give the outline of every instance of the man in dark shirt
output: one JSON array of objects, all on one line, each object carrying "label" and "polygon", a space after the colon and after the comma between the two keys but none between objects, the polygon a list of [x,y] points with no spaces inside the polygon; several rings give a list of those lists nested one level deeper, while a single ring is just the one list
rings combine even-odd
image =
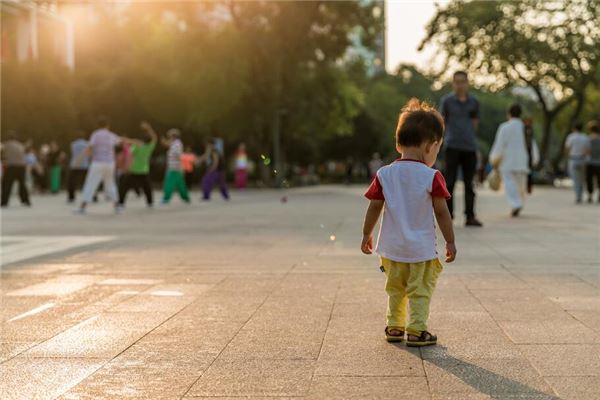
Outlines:
[{"label": "man in dark shirt", "polygon": [[[452,195],[460,167],[462,171],[465,190],[465,203],[466,225],[479,227],[483,224],[476,218],[474,210],[475,195],[473,187],[473,181],[477,164],[477,150],[476,131],[478,127],[480,115],[479,110],[479,103],[476,98],[468,94],[469,87],[467,73],[463,71],[456,71],[453,76],[453,92],[443,97],[440,103],[440,112],[444,118],[446,127],[445,138],[445,161],[446,165],[444,173],[448,189]],[[448,207],[453,218],[454,216],[453,197],[448,200]]]}]

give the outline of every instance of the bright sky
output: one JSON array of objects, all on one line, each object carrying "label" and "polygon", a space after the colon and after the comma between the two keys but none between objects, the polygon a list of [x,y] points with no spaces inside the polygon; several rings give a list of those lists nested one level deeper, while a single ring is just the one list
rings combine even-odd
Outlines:
[{"label": "bright sky", "polygon": [[436,3],[443,7],[450,0],[387,0],[385,13],[387,22],[386,53],[386,68],[388,72],[394,72],[397,66],[401,63],[409,63],[414,64],[423,69],[428,69],[427,61],[433,54],[435,49],[431,47],[426,48],[424,52],[418,52],[417,48],[421,41],[426,36],[425,27],[427,23],[435,14],[436,8]]}]

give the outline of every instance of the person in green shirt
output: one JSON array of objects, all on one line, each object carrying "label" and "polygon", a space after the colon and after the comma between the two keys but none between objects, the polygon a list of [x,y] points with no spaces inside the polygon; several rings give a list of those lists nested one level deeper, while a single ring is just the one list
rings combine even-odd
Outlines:
[{"label": "person in green shirt", "polygon": [[122,178],[119,187],[119,207],[124,208],[127,193],[130,189],[137,188],[141,188],[145,195],[148,207],[153,207],[153,197],[151,184],[149,176],[150,164],[151,157],[157,142],[157,135],[150,124],[148,122],[142,121],[141,128],[145,134],[144,140],[133,140],[131,146],[132,160],[127,173]]}]

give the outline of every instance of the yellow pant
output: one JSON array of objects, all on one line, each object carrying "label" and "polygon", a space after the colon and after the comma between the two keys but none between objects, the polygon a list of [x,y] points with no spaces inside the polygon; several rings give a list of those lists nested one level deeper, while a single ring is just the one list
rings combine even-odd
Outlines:
[{"label": "yellow pant", "polygon": [[[381,257],[381,262],[387,278],[386,285],[386,291],[388,295],[387,326],[401,329],[412,335],[420,336],[421,332],[427,330],[427,322],[429,315],[430,300],[439,275],[443,268],[440,262],[437,258],[429,261],[414,263],[397,262]],[[408,324],[406,326],[407,312],[407,305],[410,309]]]}]

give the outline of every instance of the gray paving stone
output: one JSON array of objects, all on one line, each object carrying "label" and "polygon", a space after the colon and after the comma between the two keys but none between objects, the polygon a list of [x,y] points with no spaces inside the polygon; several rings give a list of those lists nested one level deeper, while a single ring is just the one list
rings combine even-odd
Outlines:
[{"label": "gray paving stone", "polygon": [[488,313],[484,311],[463,311],[441,310],[436,308],[430,312],[429,326],[433,329],[453,330],[458,332],[469,331],[475,331],[482,333],[493,333],[498,334],[500,330],[496,321],[494,321]]},{"label": "gray paving stone", "polygon": [[560,343],[600,343],[600,336],[594,331],[578,321],[574,320],[563,320],[557,321],[553,320],[543,321],[498,321],[501,327],[514,343],[521,344]]},{"label": "gray paving stone", "polygon": [[0,383],[0,391],[3,400],[20,400],[53,399],[77,384],[102,366],[104,362],[98,359],[56,358],[50,358],[46,359],[17,357],[0,365],[1,376]]},{"label": "gray paving stone", "polygon": [[89,319],[28,350],[24,355],[31,357],[60,357],[97,358],[110,359],[128,347],[167,319],[168,315],[157,313],[105,313]]},{"label": "gray paving stone", "polygon": [[447,358],[463,360],[467,361],[475,359],[491,359],[495,360],[512,359],[521,356],[519,349],[505,336],[500,332],[485,332],[479,331],[476,325],[468,330],[455,329],[451,330],[434,329],[433,331],[438,337],[438,345],[421,349],[422,358],[426,360],[436,358]]},{"label": "gray paving stone", "polygon": [[179,315],[184,316],[197,318],[199,320],[216,320],[238,322],[245,322],[251,317],[262,304],[266,298],[268,294],[249,296],[232,296],[217,294],[207,293],[188,305]]},{"label": "gray paving stone", "polygon": [[182,349],[177,349],[173,346],[166,346],[162,343],[145,344],[141,345],[136,344],[104,366],[61,397],[62,400],[81,399],[119,399],[123,398],[142,399],[173,399],[180,398],[214,360],[217,354],[189,352]]},{"label": "gray paving stone", "polygon": [[555,377],[547,377],[546,379],[559,395],[561,399],[568,400],[597,400],[600,392],[600,380],[597,376],[591,377],[582,377],[560,376]]},{"label": "gray paving stone", "polygon": [[532,290],[473,290],[472,292],[496,321],[544,321],[549,319],[556,320],[568,320],[567,316],[561,307],[544,296]]},{"label": "gray paving stone", "polygon": [[0,363],[1,363],[25,351],[30,348],[36,344],[35,342],[10,342],[0,341]]},{"label": "gray paving stone", "polygon": [[[598,336],[598,287],[597,254],[588,250],[597,247],[597,225],[588,208],[569,207],[571,192],[537,187],[521,219],[508,218],[503,195],[479,190],[478,211],[486,226],[479,230],[464,228],[461,216],[454,225],[460,254],[456,262],[445,266],[432,301],[430,329],[439,336],[439,346],[419,350],[384,342],[386,295],[377,257],[361,255],[357,245],[364,210],[363,187],[322,186],[288,191],[290,202],[281,205],[279,191],[252,191],[238,194],[230,204],[215,202],[204,207],[176,205],[149,214],[135,198],[126,212],[117,217],[92,208],[87,217],[75,218],[57,198],[34,198],[36,206],[25,211],[15,207],[2,214],[3,234],[77,235],[83,232],[118,237],[117,241],[65,255],[55,255],[0,271],[0,355],[13,358],[0,364],[2,389],[19,387],[21,398],[170,400],[184,398],[384,398],[391,394],[417,399],[504,400],[544,400],[569,399],[596,399],[598,376],[571,376],[598,368],[595,350]],[[7,324],[10,319],[51,301],[55,307]],[[542,339],[558,346],[517,345]],[[462,204],[458,189],[457,204]]]},{"label": "gray paving stone", "polygon": [[376,337],[357,335],[351,337],[352,333],[356,334],[356,331],[352,329],[352,325],[348,323],[345,327],[347,333],[340,329],[334,330],[328,330],[317,364],[315,375],[330,376],[394,376],[405,377],[424,376],[423,365],[418,350],[406,348],[403,344],[390,344],[385,341],[382,328]]},{"label": "gray paving stone", "polygon": [[504,359],[471,359],[467,361],[456,358],[432,358],[425,361],[425,368],[432,393],[483,393],[494,397],[499,394],[525,395],[530,397],[549,395],[553,395],[552,389],[527,361],[521,358]]},{"label": "gray paving stone", "polygon": [[560,400],[557,396],[548,394],[505,394],[507,393],[489,395],[480,393],[467,393],[457,392],[459,393],[439,394],[434,393],[431,400]]},{"label": "gray paving stone", "polygon": [[300,360],[285,360],[253,359],[235,360],[219,358],[206,371],[188,392],[187,396],[302,396],[307,394],[310,387],[310,383],[314,366],[314,361]]},{"label": "gray paving stone", "polygon": [[[575,344],[549,345],[545,344],[543,345],[523,345],[518,347],[522,352],[540,372],[544,376],[590,376],[600,377],[600,344],[593,345],[579,344]],[[574,331],[572,334],[578,334]]]},{"label": "gray paving stone", "polygon": [[577,320],[597,333],[600,333],[600,313],[596,310],[572,310],[567,312]]},{"label": "gray paving stone", "polygon": [[569,311],[574,310],[586,310],[591,311],[596,310],[600,310],[600,295],[596,295],[592,296],[565,296],[555,297],[551,299],[558,304],[562,308]]},{"label": "gray paving stone", "polygon": [[313,380],[310,392],[306,399],[368,399],[396,399],[400,398],[415,399],[424,399],[429,398],[429,393],[427,381],[425,377],[334,377],[316,376]]},{"label": "gray paving stone", "polygon": [[501,273],[496,273],[462,274],[461,278],[468,289],[479,290],[504,290],[527,289],[531,288],[530,284],[507,272],[503,272]]},{"label": "gray paving stone", "polygon": [[152,345],[162,345],[162,350],[167,354],[183,352],[200,353],[217,353],[221,352],[238,332],[243,323],[229,321],[211,320],[202,320],[194,318],[184,317],[177,315],[164,323],[143,337],[135,346]]},{"label": "gray paving stone", "polygon": [[178,284],[166,285],[161,285],[153,286],[140,294],[113,307],[110,311],[123,312],[144,312],[150,310],[157,312],[170,312],[175,313],[194,301],[200,294],[212,288],[214,285],[202,284]]}]

